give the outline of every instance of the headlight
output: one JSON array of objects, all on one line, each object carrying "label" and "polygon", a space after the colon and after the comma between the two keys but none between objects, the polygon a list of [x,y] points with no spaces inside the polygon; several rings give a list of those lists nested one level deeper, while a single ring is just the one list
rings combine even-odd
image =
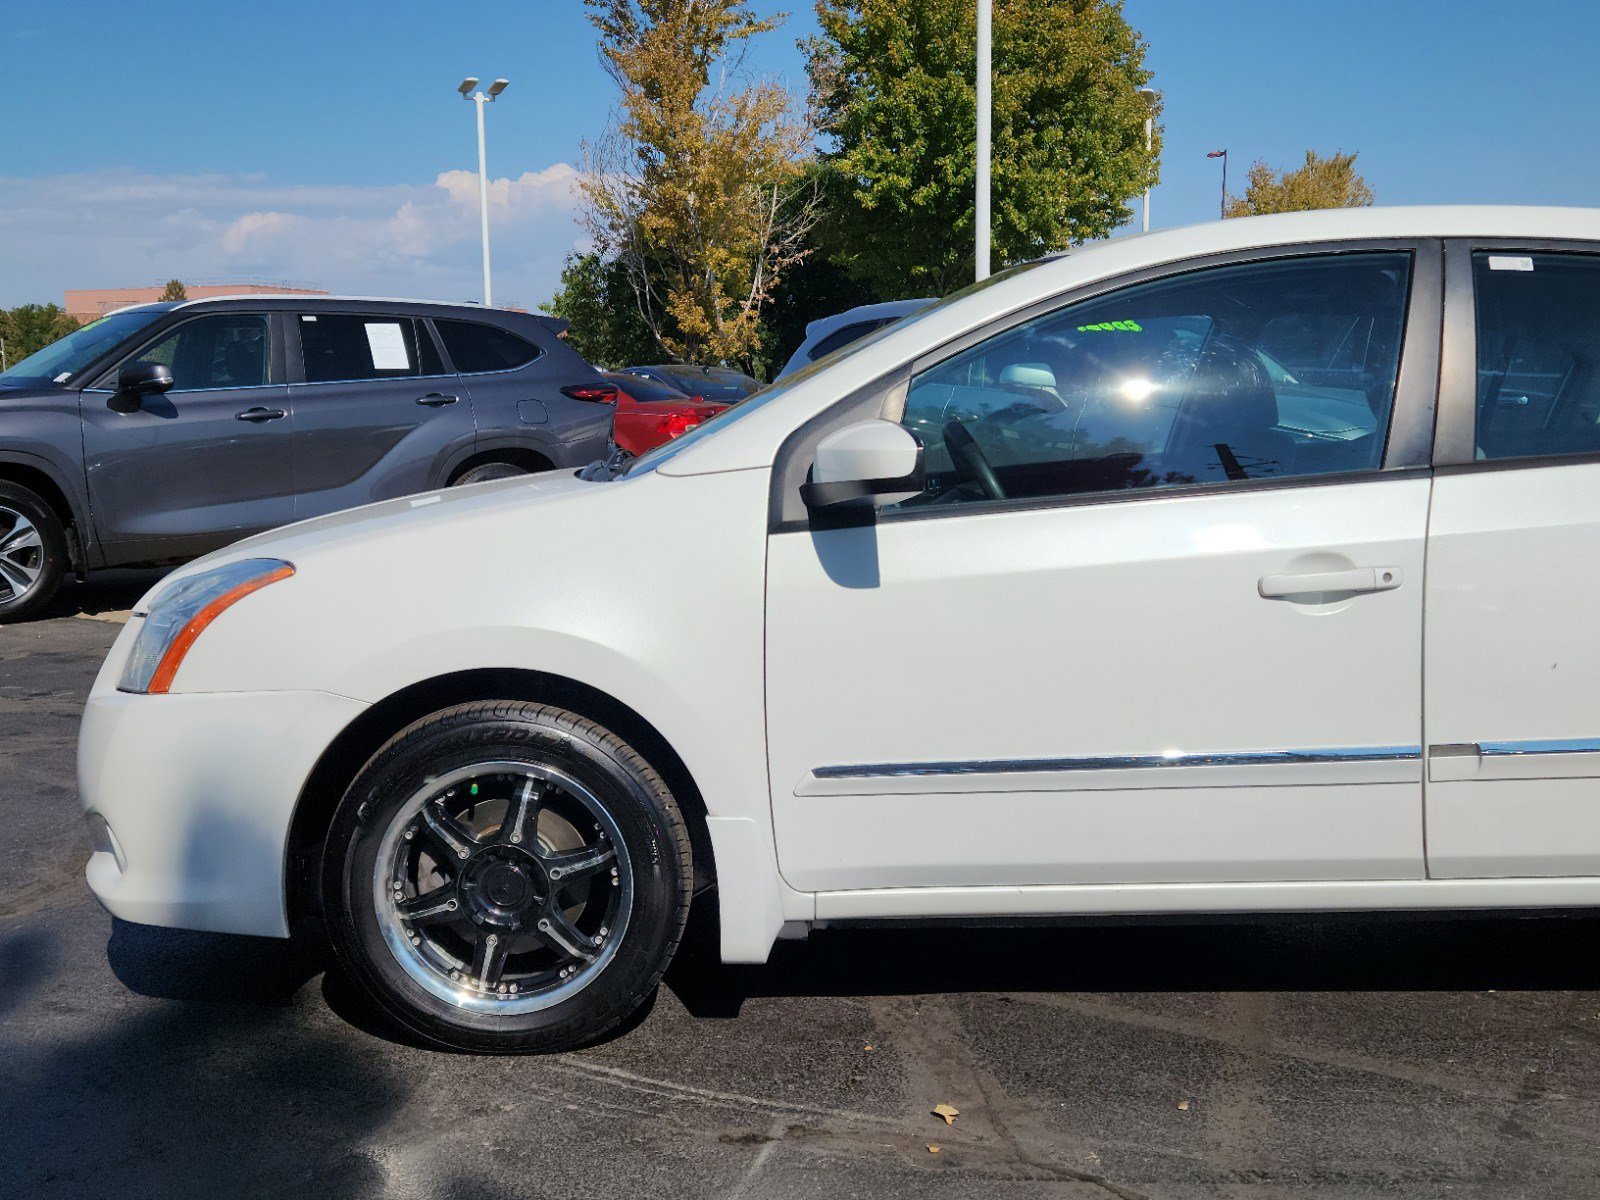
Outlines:
[{"label": "headlight", "polygon": [[212,570],[178,580],[157,593],[125,665],[118,688],[128,692],[159,694],[167,692],[184,657],[203,631],[230,606],[256,590],[295,574],[293,565],[277,559],[249,559],[230,563]]}]

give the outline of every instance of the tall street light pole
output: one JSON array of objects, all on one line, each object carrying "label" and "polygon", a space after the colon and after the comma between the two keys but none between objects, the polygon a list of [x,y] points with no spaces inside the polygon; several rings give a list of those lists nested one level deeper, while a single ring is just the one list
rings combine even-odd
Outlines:
[{"label": "tall street light pole", "polygon": [[[1153,117],[1159,94],[1154,88],[1143,87],[1139,91],[1146,104],[1146,114],[1144,125],[1147,159],[1153,155]],[[1150,232],[1150,189],[1148,185],[1144,192],[1143,201],[1142,232]]]},{"label": "tall street light pole", "polygon": [[1219,204],[1219,216],[1225,219],[1227,194],[1226,183],[1227,171],[1228,149],[1208,152],[1207,158],[1221,158],[1222,165],[1221,198]]},{"label": "tall street light pole", "polygon": [[483,303],[485,307],[492,306],[492,297],[486,159],[486,147],[484,110],[487,103],[495,101],[508,85],[508,79],[497,78],[485,92],[473,92],[479,81],[476,77],[467,77],[457,88],[464,99],[470,99],[475,103],[477,133],[483,275]]},{"label": "tall street light pole", "polygon": [[976,102],[977,109],[975,223],[976,231],[976,279],[982,281],[991,274],[991,123],[992,101],[992,0],[977,0],[977,35]]}]

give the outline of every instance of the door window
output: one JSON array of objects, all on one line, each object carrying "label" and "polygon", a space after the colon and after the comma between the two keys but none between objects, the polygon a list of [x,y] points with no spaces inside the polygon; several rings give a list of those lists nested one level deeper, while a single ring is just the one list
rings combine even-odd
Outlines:
[{"label": "door window", "polygon": [[443,368],[426,328],[410,317],[319,313],[299,316],[299,327],[305,378],[307,382],[347,382],[443,374]]},{"label": "door window", "polygon": [[515,369],[533,362],[544,352],[531,342],[498,327],[479,322],[436,319],[435,324],[458,373],[465,374],[484,373]]},{"label": "door window", "polygon": [[232,313],[201,317],[185,322],[137,355],[135,362],[167,365],[173,376],[173,391],[185,391],[265,386],[268,382],[269,336],[266,316]]},{"label": "door window", "polygon": [[1317,256],[1214,268],[1136,286],[1034,318],[916,375],[910,383],[902,420],[926,447],[927,490],[896,507],[1058,496],[1379,469],[1397,380],[1411,259],[1405,251]]},{"label": "door window", "polygon": [[1479,460],[1600,453],[1600,256],[1555,253],[1523,255],[1481,252],[1474,255],[1477,322],[1476,456]]}]

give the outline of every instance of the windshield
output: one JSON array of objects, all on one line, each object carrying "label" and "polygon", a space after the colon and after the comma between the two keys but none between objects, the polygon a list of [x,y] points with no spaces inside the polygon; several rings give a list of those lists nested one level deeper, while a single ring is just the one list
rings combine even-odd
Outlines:
[{"label": "windshield", "polygon": [[67,382],[112,348],[164,315],[164,310],[141,309],[116,313],[91,322],[23,359],[0,375],[0,384],[9,383],[48,381],[60,384]]},{"label": "windshield", "polygon": [[893,321],[772,383],[720,414],[715,421],[703,422],[685,434],[662,444],[631,462],[624,475],[636,475],[651,470],[708,436],[713,436],[731,424],[828,368],[919,321],[970,295],[1025,272],[1051,259],[1042,258],[1015,265],[957,291],[913,313]]}]

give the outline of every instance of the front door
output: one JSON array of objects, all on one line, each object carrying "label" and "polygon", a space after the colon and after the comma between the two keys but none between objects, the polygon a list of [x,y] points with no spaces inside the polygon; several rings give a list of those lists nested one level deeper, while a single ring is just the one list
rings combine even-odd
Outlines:
[{"label": "front door", "polygon": [[1427,830],[1430,874],[1448,878],[1600,875],[1600,628],[1594,599],[1600,595],[1600,254],[1453,247],[1451,278],[1474,283],[1476,314],[1467,287],[1452,287],[1447,364],[1461,360],[1441,398],[1440,466],[1430,524],[1426,654]]},{"label": "front door", "polygon": [[447,463],[474,444],[475,427],[471,402],[455,373],[447,372],[425,319],[392,312],[350,313],[301,313],[294,319],[290,350],[291,369],[301,368],[291,388],[295,416],[297,517],[302,519],[442,486]]},{"label": "front door", "polygon": [[287,389],[274,368],[273,318],[261,313],[228,312],[197,316],[169,329],[127,360],[163,363],[172,370],[174,385],[168,392],[145,396],[135,408],[114,392],[115,370],[81,397],[86,471],[95,528],[109,563],[189,557],[294,519],[291,425]]},{"label": "front door", "polygon": [[[1423,547],[1430,485],[1425,471],[1384,470],[1414,253],[1402,249],[1223,265],[1128,287],[1018,322],[913,374],[899,416],[926,446],[928,490],[860,527],[776,532],[769,543],[768,709],[772,795],[782,871],[798,889],[1405,878],[1423,875],[1419,728]],[[1420,289],[1411,331],[1437,330],[1437,294]]]}]

